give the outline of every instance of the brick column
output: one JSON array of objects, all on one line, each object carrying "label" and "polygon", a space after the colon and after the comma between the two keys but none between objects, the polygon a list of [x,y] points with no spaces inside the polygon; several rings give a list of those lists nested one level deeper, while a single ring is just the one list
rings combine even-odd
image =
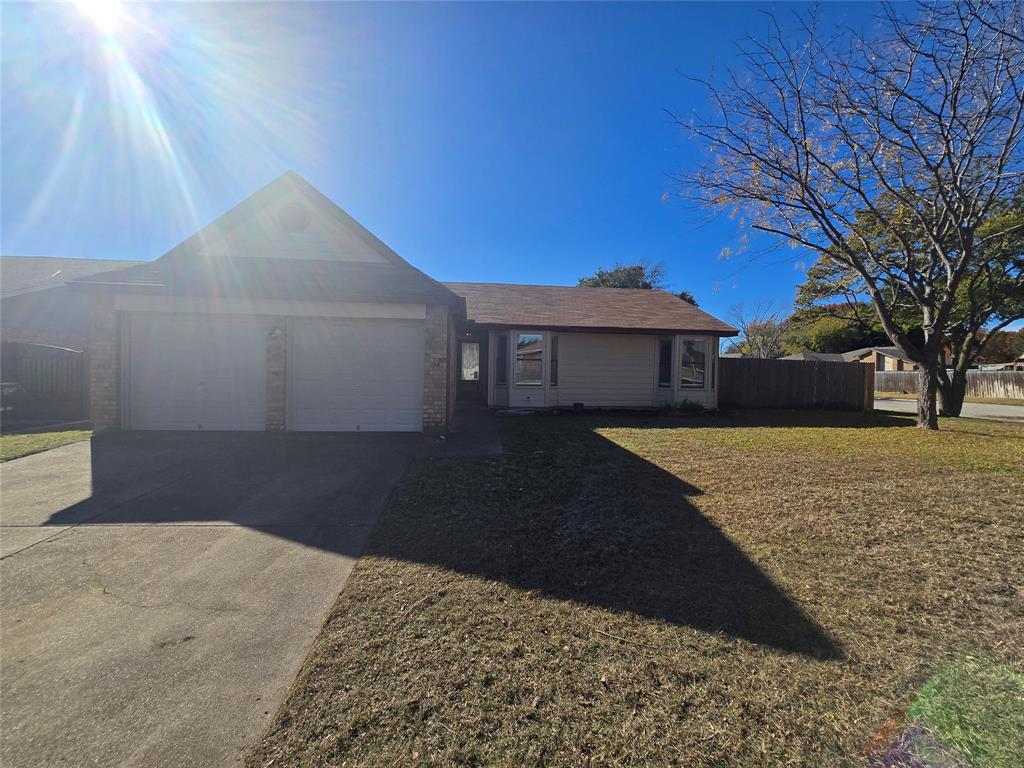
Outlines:
[{"label": "brick column", "polygon": [[97,295],[92,297],[90,312],[88,367],[89,415],[96,432],[120,427],[120,330],[117,313],[114,308],[113,295]]},{"label": "brick column", "polygon": [[268,333],[266,351],[266,408],[265,425],[267,431],[284,431],[286,427],[286,414],[287,394],[286,390],[287,372],[287,322],[285,318],[275,318]]},{"label": "brick column", "polygon": [[425,322],[425,359],[423,401],[423,429],[440,429],[448,425],[448,330],[449,314],[447,305],[428,305]]}]

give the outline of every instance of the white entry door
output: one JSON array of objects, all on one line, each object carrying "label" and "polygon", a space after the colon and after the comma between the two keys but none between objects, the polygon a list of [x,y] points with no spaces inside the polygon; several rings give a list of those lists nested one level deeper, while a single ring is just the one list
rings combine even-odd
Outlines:
[{"label": "white entry door", "polygon": [[293,321],[289,326],[287,345],[289,352],[288,369],[289,429],[297,431],[418,431],[422,429],[422,404],[424,357],[424,331],[422,322],[371,320],[310,319]]},{"label": "white entry door", "polygon": [[134,313],[130,318],[127,394],[130,428],[146,430],[265,430],[265,408],[266,322],[258,319],[211,315],[164,314]]}]

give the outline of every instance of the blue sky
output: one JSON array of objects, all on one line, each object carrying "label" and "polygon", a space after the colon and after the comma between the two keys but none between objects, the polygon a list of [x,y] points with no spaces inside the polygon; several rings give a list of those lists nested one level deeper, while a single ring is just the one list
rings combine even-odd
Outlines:
[{"label": "blue sky", "polygon": [[[676,197],[670,174],[696,165],[702,152],[670,122],[666,109],[685,115],[709,107],[703,92],[679,73],[708,77],[732,64],[737,38],[765,29],[764,4],[285,4],[127,5],[115,19],[94,19],[68,4],[4,4],[2,44],[2,252],[8,254],[153,259],[288,168],[298,171],[412,263],[439,279],[567,284],[614,261],[664,262],[669,287],[693,291],[703,307],[723,317],[733,303],[772,300],[788,306],[808,255],[789,250],[751,262],[747,257],[719,258],[743,233],[736,221],[716,218]],[[867,4],[830,4],[822,10],[830,22],[865,25],[876,8]],[[776,7],[784,20],[804,6],[785,4]]]}]

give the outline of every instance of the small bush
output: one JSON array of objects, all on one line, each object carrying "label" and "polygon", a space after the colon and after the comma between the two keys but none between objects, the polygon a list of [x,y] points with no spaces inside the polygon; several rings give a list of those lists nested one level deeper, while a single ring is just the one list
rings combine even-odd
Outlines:
[{"label": "small bush", "polygon": [[665,404],[665,410],[670,413],[688,415],[698,415],[704,413],[706,409],[704,405],[698,402],[685,399]]}]

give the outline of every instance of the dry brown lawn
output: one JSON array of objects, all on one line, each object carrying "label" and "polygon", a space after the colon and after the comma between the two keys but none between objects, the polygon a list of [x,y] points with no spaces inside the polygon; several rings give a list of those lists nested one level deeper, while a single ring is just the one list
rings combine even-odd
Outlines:
[{"label": "dry brown lawn", "polygon": [[414,466],[393,499],[269,733],[250,759],[251,765],[752,766],[864,765],[897,734],[918,691],[942,665],[981,655],[1020,671],[1024,663],[1024,426],[987,421],[949,420],[938,433],[922,433],[901,416],[779,413],[693,419],[626,416],[507,417],[502,424],[506,454],[490,459],[426,461]]}]

